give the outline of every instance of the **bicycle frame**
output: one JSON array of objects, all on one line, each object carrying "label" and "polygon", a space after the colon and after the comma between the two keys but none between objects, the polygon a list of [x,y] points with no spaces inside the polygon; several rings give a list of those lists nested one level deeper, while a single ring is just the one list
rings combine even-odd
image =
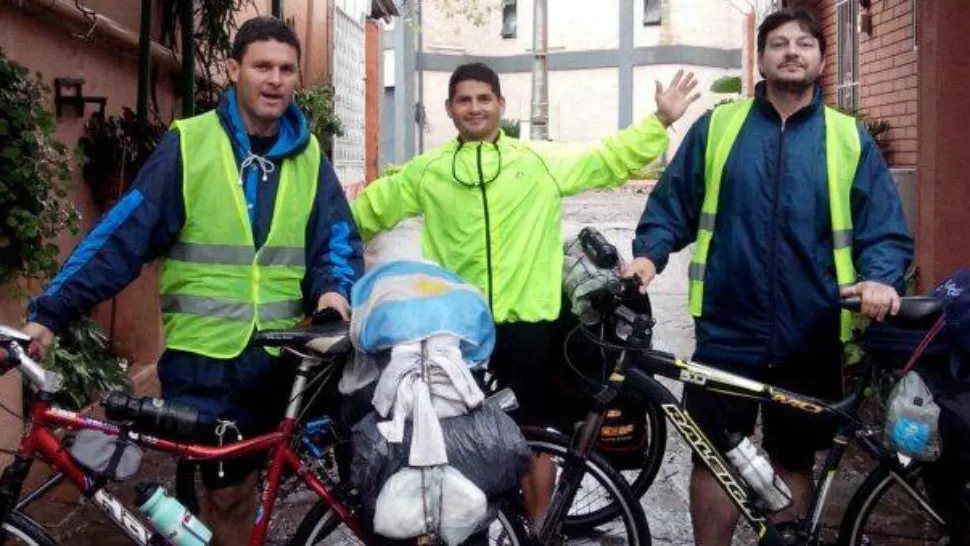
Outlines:
[{"label": "bicycle frame", "polygon": [[130,431],[124,428],[52,406],[50,393],[41,392],[31,411],[32,421],[14,462],[4,474],[3,483],[13,494],[13,502],[18,496],[24,479],[34,458],[39,455],[71,482],[136,543],[143,546],[153,543],[153,532],[143,524],[115,498],[105,491],[89,473],[73,460],[50,429],[56,427],[64,427],[75,430],[94,430],[115,436],[124,435],[129,441],[154,451],[169,453],[188,460],[201,461],[215,461],[240,457],[262,452],[270,452],[271,461],[256,521],[248,543],[252,546],[260,546],[265,540],[284,468],[288,468],[302,479],[305,484],[327,503],[337,516],[360,537],[365,536],[364,528],[359,519],[330,492],[304,463],[291,446],[309,370],[310,364],[305,356],[299,367],[286,414],[277,431],[219,447],[179,442]]},{"label": "bicycle frame", "polygon": [[[728,395],[753,399],[763,403],[781,404],[811,414],[836,419],[840,424],[822,468],[821,477],[816,485],[811,508],[808,533],[812,538],[817,535],[830,488],[850,438],[854,438],[870,457],[892,467],[893,472],[898,475],[908,464],[881,446],[868,426],[854,416],[864,398],[863,394],[873,365],[868,360],[861,365],[861,375],[850,395],[841,401],[831,403],[759,382],[715,368],[684,360],[668,353],[649,349],[635,351],[640,356],[632,361],[624,354],[604,390],[597,397],[597,407],[589,415],[581,428],[579,444],[584,444],[583,439],[598,427],[607,404],[616,397],[631,398],[636,401],[657,403],[679,434],[702,461],[758,535],[762,543],[771,546],[782,546],[786,543],[777,528],[768,519],[768,512],[753,501],[752,493],[727,462],[721,447],[727,439],[718,436],[710,437],[694,420],[669,390],[654,378],[654,374]],[[920,494],[907,486],[907,491],[917,499],[941,525],[943,520]]]}]

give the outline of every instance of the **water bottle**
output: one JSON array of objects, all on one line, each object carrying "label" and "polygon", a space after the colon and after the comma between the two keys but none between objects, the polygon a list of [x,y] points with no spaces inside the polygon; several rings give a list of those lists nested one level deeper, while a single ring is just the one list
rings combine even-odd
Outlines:
[{"label": "water bottle", "polygon": [[211,531],[177,500],[169,496],[161,486],[155,483],[144,483],[137,486],[136,506],[147,518],[153,528],[174,546],[208,546],[212,536]]},{"label": "water bottle", "polygon": [[725,453],[728,459],[745,481],[772,512],[776,512],[782,510],[790,505],[792,500],[791,491],[787,485],[775,472],[769,461],[761,455],[747,437],[733,434],[730,442],[736,446]]}]

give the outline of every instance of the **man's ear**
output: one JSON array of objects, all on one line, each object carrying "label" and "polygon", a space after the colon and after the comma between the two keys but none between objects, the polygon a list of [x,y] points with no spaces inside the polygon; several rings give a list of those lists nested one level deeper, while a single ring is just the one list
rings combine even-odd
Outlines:
[{"label": "man's ear", "polygon": [[445,107],[447,114],[450,119],[454,119],[453,111],[452,110],[451,105],[451,101],[447,99],[446,99],[445,103]]},{"label": "man's ear", "polygon": [[234,84],[238,83],[241,70],[241,66],[239,62],[234,59],[230,58],[227,63],[227,65],[229,80]]}]

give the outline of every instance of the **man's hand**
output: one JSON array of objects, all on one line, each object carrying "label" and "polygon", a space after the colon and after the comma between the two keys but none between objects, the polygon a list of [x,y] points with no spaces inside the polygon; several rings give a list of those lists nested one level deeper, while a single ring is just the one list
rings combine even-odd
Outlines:
[{"label": "man's hand", "polygon": [[28,354],[33,358],[39,361],[43,361],[53,343],[54,337],[53,332],[44,325],[34,322],[29,322],[22,331],[33,339],[28,349]]},{"label": "man's hand", "polygon": [[327,308],[336,310],[344,321],[350,321],[350,305],[346,298],[342,295],[336,292],[327,292],[320,296],[317,307],[317,311]]},{"label": "man's hand", "polygon": [[635,276],[639,277],[641,284],[638,291],[642,294],[646,294],[648,284],[651,282],[656,275],[656,268],[653,262],[647,258],[643,257],[639,257],[624,266],[622,273],[622,277],[627,278]]},{"label": "man's hand", "polygon": [[366,181],[363,180],[349,184],[344,187],[345,194],[348,201],[352,201],[362,192],[366,185]]},{"label": "man's hand", "polygon": [[840,293],[843,298],[858,296],[861,301],[860,313],[868,318],[882,323],[887,313],[894,316],[898,313],[901,301],[899,295],[893,287],[873,281],[864,281],[841,289]]},{"label": "man's hand", "polygon": [[678,120],[685,112],[689,105],[700,97],[700,93],[690,94],[698,83],[692,72],[683,77],[684,71],[679,69],[665,91],[660,82],[656,80],[656,89],[655,98],[657,106],[657,116],[664,126],[668,127]]}]

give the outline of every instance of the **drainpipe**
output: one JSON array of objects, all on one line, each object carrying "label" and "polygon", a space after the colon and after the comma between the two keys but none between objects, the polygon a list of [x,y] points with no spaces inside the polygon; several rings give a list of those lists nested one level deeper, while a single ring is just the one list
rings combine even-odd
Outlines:
[{"label": "drainpipe", "polygon": [[535,0],[534,7],[533,59],[532,84],[532,98],[530,122],[530,140],[548,140],[548,73],[547,58],[548,54],[547,31],[547,5],[546,0]]},{"label": "drainpipe", "polygon": [[140,127],[146,127],[151,65],[151,42],[152,20],[154,5],[153,0],[141,0],[141,16],[139,38],[139,60],[137,106],[137,120]]},{"label": "drainpipe", "polygon": [[182,99],[182,117],[187,118],[194,115],[195,57],[194,30],[194,17],[193,2],[189,0],[181,0],[180,5],[180,20],[182,47],[181,91]]},{"label": "drainpipe", "polygon": [[418,154],[424,154],[424,135],[426,123],[426,110],[424,100],[424,71],[421,61],[423,57],[423,16],[422,1],[417,2],[417,50],[415,54],[418,73],[417,90],[417,107],[416,116],[418,123]]}]

